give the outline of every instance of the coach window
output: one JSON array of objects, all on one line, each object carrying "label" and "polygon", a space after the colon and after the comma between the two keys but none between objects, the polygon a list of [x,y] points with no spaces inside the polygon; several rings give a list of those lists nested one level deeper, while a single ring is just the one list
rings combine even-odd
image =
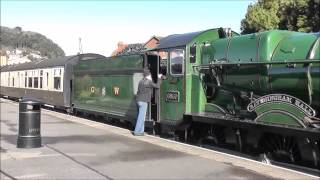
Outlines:
[{"label": "coach window", "polygon": [[61,69],[54,69],[54,89],[56,90],[60,90],[61,88]]},{"label": "coach window", "polygon": [[33,84],[34,88],[38,88],[38,77],[34,77],[34,83]]},{"label": "coach window", "polygon": [[21,71],[19,79],[19,86],[21,89],[24,85],[23,86],[24,77],[23,79],[23,74]]},{"label": "coach window", "polygon": [[25,72],[25,82],[24,87],[27,87],[27,72]]},{"label": "coach window", "polygon": [[8,86],[10,86],[10,71],[8,74],[8,80],[7,83],[8,81]]},{"label": "coach window", "polygon": [[18,72],[17,75],[17,87],[21,86],[20,85],[20,72]]},{"label": "coach window", "polygon": [[32,77],[28,77],[28,87],[31,88],[32,88]]},{"label": "coach window", "polygon": [[42,89],[43,85],[43,70],[40,70],[40,82],[39,80],[40,87],[38,87]]},{"label": "coach window", "polygon": [[170,52],[170,71],[172,75],[182,75],[183,73],[184,54],[184,50],[180,49],[176,49],[171,51]]},{"label": "coach window", "polygon": [[61,78],[62,77],[54,77],[54,89],[59,90],[60,90]]}]

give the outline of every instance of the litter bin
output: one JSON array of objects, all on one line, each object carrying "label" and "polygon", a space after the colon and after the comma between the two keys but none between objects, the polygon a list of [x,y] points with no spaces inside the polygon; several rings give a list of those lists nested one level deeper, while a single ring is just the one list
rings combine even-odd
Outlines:
[{"label": "litter bin", "polygon": [[34,148],[41,147],[41,136],[40,132],[41,118],[41,102],[35,99],[28,98],[24,98],[20,101],[19,106],[19,132],[17,142],[17,147],[20,148]]}]

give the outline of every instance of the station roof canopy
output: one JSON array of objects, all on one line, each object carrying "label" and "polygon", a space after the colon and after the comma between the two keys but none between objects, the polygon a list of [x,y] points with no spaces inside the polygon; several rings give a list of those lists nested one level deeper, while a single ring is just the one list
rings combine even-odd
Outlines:
[{"label": "station roof canopy", "polygon": [[187,45],[190,42],[197,36],[206,31],[197,31],[199,32],[195,32],[180,34],[176,34],[170,35],[161,39],[158,46],[153,50],[165,49],[177,47],[183,47]]},{"label": "station roof canopy", "polygon": [[17,64],[9,65],[5,66],[0,69],[2,72],[9,71],[26,70],[33,69],[47,68],[51,67],[64,66],[65,64],[77,62],[79,60],[97,59],[101,58],[105,58],[105,56],[97,54],[91,53],[86,53],[88,54],[83,54],[67,56],[59,57],[51,59],[42,59],[36,60],[26,63]]}]

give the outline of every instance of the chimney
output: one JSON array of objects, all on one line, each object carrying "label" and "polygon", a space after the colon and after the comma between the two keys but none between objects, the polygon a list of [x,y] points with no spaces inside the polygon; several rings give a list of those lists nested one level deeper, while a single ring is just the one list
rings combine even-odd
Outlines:
[{"label": "chimney", "polygon": [[125,48],[125,44],[121,41],[119,41],[118,44],[118,49],[124,49]]}]

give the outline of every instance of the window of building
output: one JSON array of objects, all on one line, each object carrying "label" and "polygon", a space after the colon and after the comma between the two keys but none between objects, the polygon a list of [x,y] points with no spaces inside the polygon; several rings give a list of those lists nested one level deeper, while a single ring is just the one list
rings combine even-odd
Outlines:
[{"label": "window of building", "polygon": [[61,86],[61,77],[54,77],[54,89],[59,90],[60,90]]},{"label": "window of building", "polygon": [[27,77],[25,77],[25,84],[24,84],[26,88],[27,86]]},{"label": "window of building", "polygon": [[175,49],[170,52],[170,71],[172,75],[182,75],[183,73],[184,54],[184,50],[180,49]]},{"label": "window of building", "polygon": [[34,88],[38,88],[38,77],[34,77],[34,81],[33,84]]},{"label": "window of building", "polygon": [[15,84],[15,80],[16,79],[12,78],[12,85],[14,88]]},{"label": "window of building", "polygon": [[40,76],[44,75],[43,74],[43,70],[40,70]]},{"label": "window of building", "polygon": [[32,88],[32,77],[29,77],[28,80],[28,87],[31,88]]}]

